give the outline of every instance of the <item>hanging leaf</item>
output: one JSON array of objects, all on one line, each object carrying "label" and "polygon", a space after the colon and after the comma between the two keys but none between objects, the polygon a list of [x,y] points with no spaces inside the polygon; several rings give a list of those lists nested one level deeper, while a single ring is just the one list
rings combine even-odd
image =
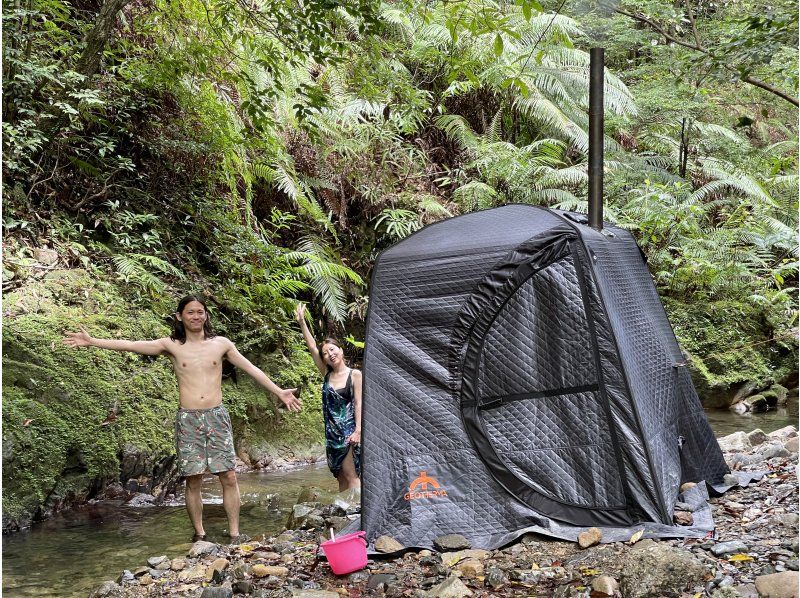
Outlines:
[{"label": "hanging leaf", "polygon": [[503,52],[503,45],[504,47],[502,36],[498,33],[495,37],[493,48],[494,52],[497,57],[501,56]]},{"label": "hanging leaf", "polygon": [[530,3],[526,1],[524,1],[522,5],[522,7],[523,15],[526,21],[530,21],[531,16],[532,12]]}]

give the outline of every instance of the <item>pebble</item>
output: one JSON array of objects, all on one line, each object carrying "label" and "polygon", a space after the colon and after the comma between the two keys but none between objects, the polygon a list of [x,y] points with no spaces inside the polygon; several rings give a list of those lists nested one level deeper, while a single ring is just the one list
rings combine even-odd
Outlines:
[{"label": "pebble", "polygon": [[607,595],[614,595],[619,587],[617,580],[610,576],[606,575],[601,575],[594,578],[592,582],[592,591]]},{"label": "pebble", "polygon": [[593,527],[578,535],[578,543],[581,548],[585,549],[599,543],[602,539],[602,532],[599,528]]}]

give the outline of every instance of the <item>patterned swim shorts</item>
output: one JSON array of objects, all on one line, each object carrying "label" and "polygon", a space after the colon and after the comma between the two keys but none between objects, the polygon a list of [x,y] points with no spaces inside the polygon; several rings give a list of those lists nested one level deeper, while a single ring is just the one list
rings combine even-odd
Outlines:
[{"label": "patterned swim shorts", "polygon": [[175,428],[177,451],[177,465],[181,476],[197,475],[209,471],[215,474],[235,469],[235,455],[230,417],[223,404],[209,409],[180,409],[177,414]]}]

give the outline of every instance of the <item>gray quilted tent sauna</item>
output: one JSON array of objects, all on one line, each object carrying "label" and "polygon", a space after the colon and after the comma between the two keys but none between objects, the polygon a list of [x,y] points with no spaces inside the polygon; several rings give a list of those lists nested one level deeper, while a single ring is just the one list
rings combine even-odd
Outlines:
[{"label": "gray quilted tent sauna", "polygon": [[[692,535],[693,529],[672,527],[673,508],[682,482],[704,480],[719,487],[728,470],[703,412],[679,348],[639,248],[629,232],[607,224],[601,233],[587,225],[585,216],[526,205],[512,205],[464,215],[430,225],[380,254],[373,273],[364,366],[362,526],[370,540],[387,533],[407,546],[430,546],[434,538],[445,533],[463,533],[474,547],[495,548],[530,530],[573,540],[582,528],[595,525],[628,540],[632,531],[645,528],[654,535]],[[707,493],[694,499],[705,505]]]}]

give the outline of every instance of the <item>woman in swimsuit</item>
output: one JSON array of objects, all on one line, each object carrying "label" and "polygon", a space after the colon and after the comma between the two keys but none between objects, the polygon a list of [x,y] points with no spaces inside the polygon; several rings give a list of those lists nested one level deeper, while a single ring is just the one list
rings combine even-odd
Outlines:
[{"label": "woman in swimsuit", "polygon": [[322,389],[323,412],[326,437],[326,451],[328,466],[339,483],[340,491],[360,487],[360,461],[362,374],[359,370],[348,368],[345,362],[342,348],[334,338],[325,338],[318,348],[305,320],[305,305],[299,304],[296,309],[295,315],[313,359],[324,378]]}]

